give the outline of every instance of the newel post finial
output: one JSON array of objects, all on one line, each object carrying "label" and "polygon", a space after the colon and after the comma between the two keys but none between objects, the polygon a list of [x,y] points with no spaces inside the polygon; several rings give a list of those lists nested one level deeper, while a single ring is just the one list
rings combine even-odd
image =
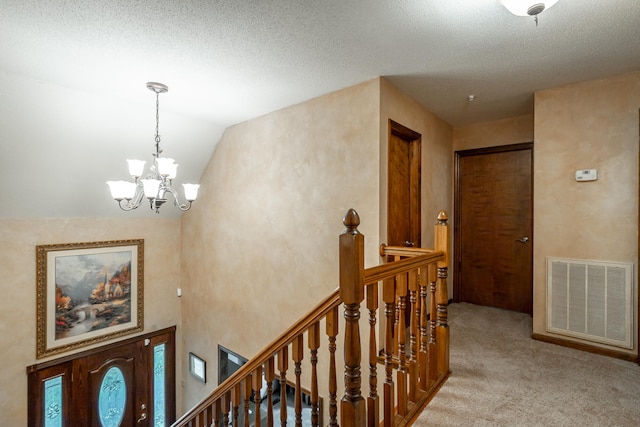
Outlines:
[{"label": "newel post finial", "polygon": [[356,229],[360,224],[360,219],[358,213],[351,207],[345,214],[343,218],[343,223],[346,228],[345,232],[347,232],[351,234],[360,232]]},{"label": "newel post finial", "polygon": [[339,238],[339,252],[340,294],[344,307],[345,328],[344,343],[344,355],[345,371],[344,375],[345,387],[345,393],[341,401],[341,425],[345,427],[356,426],[364,426],[366,422],[366,403],[361,394],[361,346],[359,330],[360,308],[361,303],[364,299],[364,236],[356,229],[360,223],[359,216],[355,210],[349,209],[342,220],[346,228]]}]

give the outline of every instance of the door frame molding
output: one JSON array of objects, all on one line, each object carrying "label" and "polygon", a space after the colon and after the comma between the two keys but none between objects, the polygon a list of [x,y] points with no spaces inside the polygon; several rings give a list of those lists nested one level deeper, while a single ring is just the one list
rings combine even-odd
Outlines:
[{"label": "door frame molding", "polygon": [[[460,164],[463,157],[486,154],[499,153],[527,150],[531,150],[531,180],[532,200],[534,193],[534,142],[527,142],[479,148],[455,151],[454,154],[455,159],[454,166],[454,231],[453,235],[454,245],[454,251],[453,258],[454,262],[453,275],[453,280],[454,284],[453,289],[453,302],[460,302],[460,296],[461,276],[457,273],[460,271],[461,259],[460,246],[461,248],[461,237],[459,232],[461,221],[460,205],[461,181],[461,168]],[[531,228],[533,231],[534,211],[532,208],[531,217]]]}]

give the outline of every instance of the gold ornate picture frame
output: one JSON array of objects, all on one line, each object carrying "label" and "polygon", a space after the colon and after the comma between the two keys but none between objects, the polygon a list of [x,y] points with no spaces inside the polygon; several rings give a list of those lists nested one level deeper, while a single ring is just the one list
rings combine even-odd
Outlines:
[{"label": "gold ornate picture frame", "polygon": [[113,241],[40,245],[36,246],[36,358],[42,358],[144,330],[144,239]]}]

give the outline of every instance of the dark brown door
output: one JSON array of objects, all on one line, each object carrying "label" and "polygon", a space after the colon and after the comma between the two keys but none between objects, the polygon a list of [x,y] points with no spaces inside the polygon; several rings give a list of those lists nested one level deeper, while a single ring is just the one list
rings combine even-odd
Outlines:
[{"label": "dark brown door", "polygon": [[420,176],[421,160],[420,155],[421,135],[414,131],[389,119],[388,156],[388,199],[387,244],[393,246],[412,246],[419,247],[421,243],[420,194]]},{"label": "dark brown door", "polygon": [[456,152],[456,215],[455,219],[456,301],[466,302],[532,314],[532,185],[532,143]]}]

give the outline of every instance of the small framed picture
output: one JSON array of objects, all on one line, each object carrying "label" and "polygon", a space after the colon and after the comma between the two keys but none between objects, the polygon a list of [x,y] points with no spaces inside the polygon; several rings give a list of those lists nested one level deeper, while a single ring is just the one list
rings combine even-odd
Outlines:
[{"label": "small framed picture", "polygon": [[196,378],[206,384],[206,362],[195,354],[190,352],[189,355],[189,369],[191,374]]}]

